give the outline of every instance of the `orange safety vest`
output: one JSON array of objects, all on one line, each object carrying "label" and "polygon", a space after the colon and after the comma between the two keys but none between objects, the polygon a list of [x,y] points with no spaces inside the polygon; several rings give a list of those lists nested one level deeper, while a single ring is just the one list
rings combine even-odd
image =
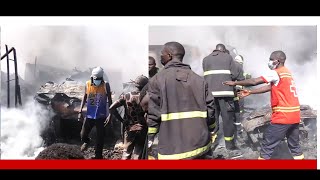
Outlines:
[{"label": "orange safety vest", "polygon": [[271,105],[273,113],[272,114],[271,122],[277,124],[293,124],[300,123],[300,106],[297,93],[296,90],[295,84],[290,71],[285,67],[280,67],[282,68],[275,69],[275,70],[279,76],[279,82],[277,86],[273,85],[272,83],[271,90]]}]

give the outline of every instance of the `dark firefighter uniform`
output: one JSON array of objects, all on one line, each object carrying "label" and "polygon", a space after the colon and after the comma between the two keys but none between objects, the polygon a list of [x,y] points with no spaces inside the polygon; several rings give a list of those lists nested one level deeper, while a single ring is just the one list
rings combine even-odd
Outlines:
[{"label": "dark firefighter uniform", "polygon": [[[124,138],[124,150],[122,158],[124,160],[132,158],[133,159],[141,159],[143,154],[145,143],[146,143],[147,131],[146,119],[144,118],[145,113],[140,105],[140,91],[134,91],[121,95],[119,99],[111,105],[110,109],[111,113],[115,115],[117,119],[119,119],[123,123],[125,127]],[[124,119],[121,118],[116,109],[121,106],[125,106],[125,112]]]},{"label": "dark firefighter uniform", "polygon": [[149,78],[151,78],[156,74],[159,72],[159,68],[158,67],[154,67],[150,70],[149,71]]},{"label": "dark firefighter uniform", "polygon": [[[235,106],[235,111],[236,125],[238,125],[239,126],[241,122],[241,115],[243,112],[244,104],[244,100],[239,98],[237,95],[238,94],[235,94],[234,100]],[[239,75],[238,81],[247,79],[248,76],[247,73],[244,73],[243,66],[243,64],[238,62],[239,61],[235,61],[236,69],[237,67],[240,77]],[[239,91],[243,89],[243,86],[237,85],[235,88],[235,93],[238,93]]]},{"label": "dark firefighter uniform", "polygon": [[156,74],[149,82],[148,93],[150,98],[148,108],[148,137],[153,136],[157,133],[159,133],[158,151],[158,159],[190,159],[203,158],[209,151],[211,145],[209,127],[214,124],[214,110],[208,115],[212,117],[208,119],[206,100],[206,91],[207,87],[204,79],[193,72],[189,66],[177,60],[172,60],[165,65],[162,71]]},{"label": "dark firefighter uniform", "polygon": [[[234,149],[235,147],[234,139],[235,127],[234,123],[235,121],[235,113],[234,98],[235,96],[234,87],[228,86],[223,85],[222,82],[226,81],[243,79],[241,71],[237,67],[233,59],[229,54],[216,50],[213,51],[213,52],[203,59],[203,64],[204,78],[208,85],[208,94],[209,98],[214,99],[215,109],[215,118],[218,122],[220,113],[221,113],[223,124],[224,139],[226,143],[226,149]],[[216,123],[217,125],[220,123]]]}]

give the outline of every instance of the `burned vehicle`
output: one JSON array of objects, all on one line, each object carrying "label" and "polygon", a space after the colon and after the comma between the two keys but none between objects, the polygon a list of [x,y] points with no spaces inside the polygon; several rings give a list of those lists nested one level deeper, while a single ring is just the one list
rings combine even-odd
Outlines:
[{"label": "burned vehicle", "polygon": [[[54,112],[55,115],[50,122],[49,126],[43,131],[42,135],[46,145],[58,142],[63,142],[71,140],[80,141],[80,133],[83,122],[78,120],[78,112],[80,108],[85,89],[84,83],[80,81],[74,81],[73,79],[67,78],[67,80],[60,84],[56,83],[50,81],[41,86],[34,98],[38,102],[43,105],[49,110]],[[110,140],[115,141],[121,138],[123,135],[121,122],[112,116],[113,117],[106,127],[106,141]],[[129,92],[135,85],[132,83],[123,83],[123,93]],[[86,106],[85,104],[81,114],[85,117],[86,113]],[[123,108],[118,108],[119,113],[122,117],[124,114]],[[113,101],[117,99],[114,98],[114,91],[112,97]],[[93,136],[90,138],[95,139],[95,137]],[[96,133],[90,133],[93,135]]]},{"label": "burned vehicle", "polygon": [[[253,150],[260,150],[260,143],[259,143],[262,139],[264,130],[270,122],[271,120],[272,111],[270,106],[264,106],[266,107],[249,112],[243,117],[245,117],[242,121],[242,126],[246,136],[249,141],[249,144]],[[300,139],[304,139],[308,138],[312,136],[316,137],[316,135],[311,133],[316,133],[316,127],[317,111],[313,109],[308,105],[302,105],[300,106],[301,114],[301,120],[299,130],[300,128]]]},{"label": "burned vehicle", "polygon": [[58,84],[50,81],[41,86],[34,98],[38,102],[46,107],[46,108],[55,113],[55,115],[50,122],[49,127],[43,131],[43,137],[46,144],[49,145],[53,143],[62,139],[66,140],[67,139],[77,138],[80,139],[79,135],[81,130],[82,122],[78,121],[78,112],[84,92],[85,87],[83,83],[75,81],[66,81],[61,84]]}]

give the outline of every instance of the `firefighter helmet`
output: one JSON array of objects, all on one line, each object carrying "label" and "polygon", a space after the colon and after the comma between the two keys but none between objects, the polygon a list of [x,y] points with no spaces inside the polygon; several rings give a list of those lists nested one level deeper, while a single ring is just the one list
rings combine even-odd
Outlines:
[{"label": "firefighter helmet", "polygon": [[237,55],[234,59],[236,59],[234,60],[240,63],[243,64],[244,61],[242,56],[241,55]]}]

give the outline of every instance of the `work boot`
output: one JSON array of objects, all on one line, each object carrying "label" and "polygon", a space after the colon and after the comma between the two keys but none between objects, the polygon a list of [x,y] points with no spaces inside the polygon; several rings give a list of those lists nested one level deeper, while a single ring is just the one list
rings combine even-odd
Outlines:
[{"label": "work boot", "polygon": [[89,148],[89,143],[83,143],[80,149],[82,152],[86,150],[87,150],[88,146]]}]

